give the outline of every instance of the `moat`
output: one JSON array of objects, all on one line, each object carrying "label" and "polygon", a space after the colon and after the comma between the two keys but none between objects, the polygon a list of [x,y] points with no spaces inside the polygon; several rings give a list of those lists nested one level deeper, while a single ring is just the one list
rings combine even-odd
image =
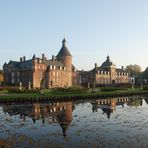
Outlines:
[{"label": "moat", "polygon": [[115,147],[148,147],[148,96],[134,96],[132,97],[124,97],[105,99],[99,99],[85,100],[62,102],[45,102],[23,103],[13,104],[15,103],[7,104],[0,104],[0,146],[11,147],[29,147],[33,148],[40,147],[68,147],[108,147],[106,148]]}]

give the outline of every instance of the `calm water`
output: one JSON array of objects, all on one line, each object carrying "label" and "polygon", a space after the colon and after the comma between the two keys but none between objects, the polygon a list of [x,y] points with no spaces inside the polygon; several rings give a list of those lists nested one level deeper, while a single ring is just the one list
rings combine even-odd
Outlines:
[{"label": "calm water", "polygon": [[0,147],[28,147],[32,148],[37,147],[68,147],[80,147],[84,148],[95,147],[134,147],[148,147],[148,97],[140,96],[133,96],[135,97],[112,98],[111,99],[82,101],[68,102],[51,102],[37,103],[15,104],[0,104]]}]

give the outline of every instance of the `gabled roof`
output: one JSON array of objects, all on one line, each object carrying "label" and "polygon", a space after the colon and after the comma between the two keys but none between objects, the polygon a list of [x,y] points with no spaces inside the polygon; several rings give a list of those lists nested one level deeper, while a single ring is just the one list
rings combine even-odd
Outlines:
[{"label": "gabled roof", "polygon": [[15,65],[19,63],[18,61],[14,61],[10,60],[8,64],[10,64]]},{"label": "gabled roof", "polygon": [[62,42],[62,47],[57,55],[57,57],[66,56],[71,56],[70,52],[69,51],[66,46],[66,42],[65,37]]},{"label": "gabled roof", "polygon": [[10,60],[8,64],[8,65],[12,65],[14,67],[12,68],[18,69],[20,66],[20,62],[16,61],[14,61]]},{"label": "gabled roof", "polygon": [[23,66],[32,66],[32,60],[28,60],[21,62],[20,65]]},{"label": "gabled roof", "polygon": [[32,66],[32,60],[28,60],[20,62],[16,61],[14,61],[10,60],[8,64],[8,65],[12,65],[13,67],[13,69],[19,69],[23,66]]}]

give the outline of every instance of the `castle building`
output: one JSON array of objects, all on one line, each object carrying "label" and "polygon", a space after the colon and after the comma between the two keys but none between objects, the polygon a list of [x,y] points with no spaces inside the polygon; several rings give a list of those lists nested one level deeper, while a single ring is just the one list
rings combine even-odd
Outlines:
[{"label": "castle building", "polygon": [[94,75],[94,82],[96,85],[99,84],[125,84],[129,83],[129,74],[126,70],[125,71],[123,66],[120,68],[116,68],[115,63],[114,65],[112,61],[111,61],[109,56],[107,56],[107,58],[105,62],[103,62],[103,64],[99,67],[98,68],[96,63],[95,66],[95,68],[91,71],[91,75]]},{"label": "castle building", "polygon": [[41,58],[35,56],[35,53],[32,58],[33,59],[26,60],[26,57],[24,56],[20,58],[20,61],[12,61],[12,60],[7,63],[6,62],[3,66],[4,78],[5,85],[9,85],[20,86],[31,89],[31,88],[36,89],[44,88],[65,87],[71,87],[77,85],[84,85],[89,87],[90,86],[117,84],[125,84],[129,83],[129,75],[127,71],[125,71],[123,67],[120,69],[116,68],[116,67],[110,59],[108,55],[106,60],[99,68],[96,63],[94,68],[95,69],[93,69],[89,71],[80,71],[75,68],[72,63],[72,56],[69,51],[66,45],[66,41],[67,40],[63,39],[62,44],[62,46],[57,56],[52,56],[51,60],[46,57],[43,53]]},{"label": "castle building", "polygon": [[46,88],[61,87],[71,87],[72,85],[72,57],[69,51],[66,46],[66,41],[64,38],[62,42],[62,47],[57,55],[58,56],[52,56],[52,59],[47,59],[44,54],[42,54],[42,58],[37,57],[33,55],[32,59],[26,60],[25,56],[20,58],[20,61],[9,61],[9,64],[5,63],[3,66],[4,76],[6,86],[7,85],[15,85],[17,86],[22,85],[23,87],[32,88],[37,88],[37,89],[42,87]]},{"label": "castle building", "polygon": [[123,66],[120,68],[116,68],[115,64],[111,61],[109,56],[108,55],[106,61],[102,63],[102,65],[98,67],[97,64],[98,63],[95,63],[95,67],[92,70],[88,71],[77,71],[75,72],[75,76],[73,82],[74,83],[78,83],[84,86],[88,86],[89,87],[90,85],[94,87],[96,86],[105,85],[122,84],[128,84],[130,81],[129,73],[123,68]]}]

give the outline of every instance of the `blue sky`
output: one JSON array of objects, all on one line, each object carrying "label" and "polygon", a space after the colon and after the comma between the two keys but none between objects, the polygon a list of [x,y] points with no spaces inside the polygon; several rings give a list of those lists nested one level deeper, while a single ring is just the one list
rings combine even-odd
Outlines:
[{"label": "blue sky", "polygon": [[45,53],[47,57],[51,58],[51,56],[57,54],[61,47],[61,42],[64,37],[66,38],[68,48],[73,56],[73,64],[79,69],[89,70],[93,68],[95,63],[101,64],[105,61],[108,54],[117,67],[125,66],[131,64],[137,64],[141,66],[143,70],[148,66],[148,59],[147,61],[148,53],[148,0],[0,0],[0,70],[4,62],[8,62],[10,60],[18,60],[21,56],[25,55],[27,59],[31,58],[34,53],[39,57],[43,53]]}]

